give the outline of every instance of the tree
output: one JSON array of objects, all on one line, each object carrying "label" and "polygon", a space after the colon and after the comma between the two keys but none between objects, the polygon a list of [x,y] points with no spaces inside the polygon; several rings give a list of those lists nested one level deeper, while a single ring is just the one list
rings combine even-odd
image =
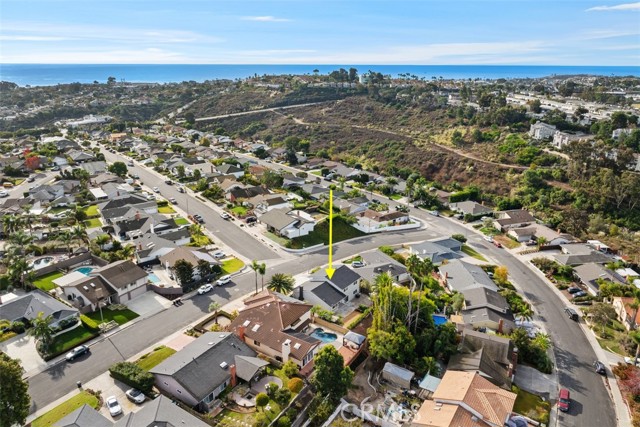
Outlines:
[{"label": "tree", "polygon": [[342,356],[334,346],[325,346],[314,356],[314,364],[315,368],[311,381],[318,394],[327,396],[334,401],[336,401],[345,395],[352,382],[354,374],[349,367],[344,367],[344,360]]},{"label": "tree", "polygon": [[183,288],[193,280],[193,265],[189,262],[183,259],[181,259],[176,261],[173,268],[176,276],[180,284]]},{"label": "tree", "polygon": [[[271,278],[269,282],[267,287],[272,291],[287,295],[292,292],[295,284],[294,278],[290,275],[282,273],[275,273]],[[256,287],[257,285],[257,278],[256,280]]]},{"label": "tree", "polygon": [[454,234],[450,237],[462,243],[464,243],[468,240],[467,239],[463,234]]},{"label": "tree", "polygon": [[497,283],[502,284],[506,284],[508,281],[508,270],[506,266],[499,266],[495,268],[494,273],[494,279]]},{"label": "tree", "polygon": [[32,336],[41,343],[42,348],[44,352],[47,352],[53,338],[53,329],[50,325],[54,317],[51,315],[44,317],[44,312],[39,312],[36,318],[31,321],[32,326],[28,333],[31,337]]},{"label": "tree", "polygon": [[269,398],[267,394],[263,393],[260,393],[256,395],[256,406],[259,408],[263,408],[268,404],[270,399]]},{"label": "tree", "polygon": [[23,379],[24,371],[18,360],[12,359],[5,354],[0,352],[0,427],[11,427],[17,425],[24,425],[29,412],[30,404],[30,397],[28,393],[28,382]]},{"label": "tree", "polygon": [[258,271],[260,267],[260,265],[257,260],[252,260],[252,263],[250,267],[254,270],[255,278],[255,292],[257,295],[258,291]]},{"label": "tree", "polygon": [[258,267],[258,274],[260,274],[261,278],[261,290],[264,290],[264,277],[266,273],[266,263],[261,263]]},{"label": "tree", "polygon": [[[214,301],[209,304],[208,309],[209,312],[215,312],[219,310],[220,310],[221,306],[219,303]],[[217,324],[217,319],[216,322]]]},{"label": "tree", "polygon": [[290,378],[293,377],[297,376],[299,372],[299,367],[293,360],[289,360],[283,365],[282,369],[285,375]]},{"label": "tree", "polygon": [[302,389],[304,387],[304,383],[302,379],[295,377],[297,378],[291,378],[288,382],[287,384],[287,388],[293,393],[299,393]]},{"label": "tree", "polygon": [[605,327],[609,324],[611,320],[615,319],[617,316],[615,309],[612,305],[603,303],[594,304],[590,309],[589,312],[591,320],[595,325],[600,326],[603,334],[605,333]]},{"label": "tree", "polygon": [[193,112],[188,112],[184,114],[185,122],[189,124],[194,124],[195,122],[195,116]]},{"label": "tree", "polygon": [[452,307],[455,313],[457,314],[460,312],[464,305],[465,301],[464,295],[460,293],[456,293],[452,298]]},{"label": "tree", "polygon": [[202,259],[198,261],[197,266],[198,271],[202,279],[204,279],[208,277],[213,273],[213,269],[211,265],[208,261]]},{"label": "tree", "polygon": [[108,167],[108,171],[122,178],[126,176],[128,172],[128,168],[124,162],[117,161],[112,164]]}]

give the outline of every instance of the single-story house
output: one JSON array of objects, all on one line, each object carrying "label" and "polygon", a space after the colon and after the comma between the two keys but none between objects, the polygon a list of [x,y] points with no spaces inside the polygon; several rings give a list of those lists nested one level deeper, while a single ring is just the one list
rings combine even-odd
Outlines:
[{"label": "single-story house", "polygon": [[493,213],[493,209],[473,201],[461,201],[463,202],[450,203],[449,207],[454,211],[461,213],[466,216],[468,215],[472,217],[478,217],[492,215]]},{"label": "single-story house", "polygon": [[572,243],[568,244],[561,244],[560,247],[562,253],[553,256],[554,258],[559,264],[573,266],[590,263],[603,264],[613,261],[612,257],[600,251],[594,249],[588,245],[581,243]]},{"label": "single-story house", "polygon": [[574,267],[574,275],[582,284],[586,286],[590,294],[597,296],[599,292],[600,280],[621,285],[626,285],[625,280],[615,272],[599,264],[591,263],[587,263]]},{"label": "single-story house", "polygon": [[266,225],[267,229],[281,236],[288,238],[292,238],[304,236],[312,232],[317,222],[310,215],[303,211],[297,210],[291,210],[288,208],[273,209],[258,217],[259,221]]},{"label": "single-story house", "polygon": [[169,252],[159,257],[161,265],[166,269],[169,274],[172,274],[175,265],[178,260],[184,260],[190,263],[193,267],[193,279],[196,280],[200,279],[200,274],[197,267],[200,261],[204,261],[208,262],[210,266],[218,265],[221,263],[205,250],[196,248],[183,246],[179,246]]},{"label": "single-story house", "polygon": [[484,287],[498,292],[498,287],[483,269],[476,265],[470,264],[460,260],[453,260],[448,263],[438,267],[441,283],[453,291],[457,291],[463,293],[468,289],[479,287]]},{"label": "single-story house", "polygon": [[379,274],[386,273],[390,275],[394,282],[399,284],[408,282],[410,279],[407,269],[404,265],[382,252],[378,250],[379,251],[367,252],[361,255],[362,260],[365,265],[357,269],[357,273],[365,280],[370,283],[374,283],[375,279]]},{"label": "single-story house", "polygon": [[557,245],[569,243],[575,241],[575,238],[569,234],[557,232],[546,226],[534,222],[524,227],[518,227],[510,228],[507,233],[509,236],[514,238],[517,242],[522,242],[544,238],[547,245]]},{"label": "single-story house", "polygon": [[457,240],[450,238],[444,238],[413,244],[409,246],[410,254],[415,255],[422,260],[430,260],[434,265],[438,265],[445,261],[463,258],[464,254],[461,253],[462,247],[462,243]]},{"label": "single-story house", "polygon": [[535,223],[535,219],[528,211],[521,209],[515,209],[513,210],[500,211],[495,214],[496,218],[493,223],[494,227],[500,231],[505,232],[512,228],[521,228],[529,225]]},{"label": "single-story house", "polygon": [[5,319],[10,322],[19,321],[27,324],[41,313],[45,317],[52,316],[51,327],[55,328],[78,320],[79,314],[77,309],[65,304],[52,296],[38,289],[29,293],[0,304],[0,319]]}]

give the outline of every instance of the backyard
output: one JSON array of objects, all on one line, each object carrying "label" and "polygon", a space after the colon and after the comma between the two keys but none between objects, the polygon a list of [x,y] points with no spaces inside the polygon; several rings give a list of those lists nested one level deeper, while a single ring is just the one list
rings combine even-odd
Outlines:
[{"label": "backyard", "polygon": [[87,228],[98,228],[102,227],[102,223],[100,219],[98,218],[93,218],[91,219],[85,220],[84,223]]},{"label": "backyard", "polygon": [[156,366],[176,352],[174,349],[164,346],[158,346],[153,351],[142,356],[135,362],[139,367],[147,371]]},{"label": "backyard", "polygon": [[83,391],[34,420],[31,424],[32,427],[46,427],[51,426],[55,423],[80,407],[86,404],[94,408],[98,408],[100,404],[99,399],[86,391]]},{"label": "backyard", "polygon": [[92,205],[82,209],[82,210],[89,218],[93,217],[98,216],[98,209],[97,205]]},{"label": "backyard", "polygon": [[56,271],[55,272],[49,273],[45,275],[40,277],[33,281],[33,285],[42,290],[46,292],[53,290],[57,286],[53,282],[53,280],[58,279],[66,274],[62,272]]},{"label": "backyard", "polygon": [[550,405],[548,401],[544,401],[543,399],[536,395],[520,389],[516,385],[512,386],[512,391],[517,394],[517,395],[513,411],[517,413],[528,417],[546,425],[549,421]]},{"label": "backyard", "polygon": [[[312,232],[306,236],[295,238],[291,240],[290,248],[299,249],[321,244],[328,244],[329,240],[329,221],[325,220],[317,224]],[[333,242],[335,243],[345,240],[366,235],[349,224],[341,216],[335,216],[333,219]]]}]

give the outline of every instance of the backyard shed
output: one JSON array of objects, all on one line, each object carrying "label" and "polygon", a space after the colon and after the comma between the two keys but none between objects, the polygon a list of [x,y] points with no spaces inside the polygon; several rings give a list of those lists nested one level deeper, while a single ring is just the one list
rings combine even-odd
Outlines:
[{"label": "backyard shed", "polygon": [[413,372],[408,370],[389,362],[387,362],[384,367],[382,373],[382,378],[400,387],[409,389],[411,385],[411,381],[414,376]]}]

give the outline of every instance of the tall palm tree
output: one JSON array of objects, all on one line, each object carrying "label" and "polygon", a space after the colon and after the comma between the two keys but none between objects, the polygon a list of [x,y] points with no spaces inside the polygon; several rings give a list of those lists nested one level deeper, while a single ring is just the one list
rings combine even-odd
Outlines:
[{"label": "tall palm tree", "polygon": [[58,240],[60,240],[67,248],[67,252],[71,254],[71,242],[73,241],[73,237],[71,233],[67,230],[58,235]]},{"label": "tall palm tree", "polygon": [[20,254],[23,255],[25,254],[25,247],[31,243],[32,243],[34,239],[31,235],[26,233],[22,230],[19,230],[12,233],[8,238],[10,244],[20,248]]},{"label": "tall palm tree", "polygon": [[271,290],[282,294],[287,295],[292,292],[295,282],[294,278],[290,275],[282,273],[275,273],[271,278],[269,282],[267,287]]},{"label": "tall palm tree", "polygon": [[261,290],[264,290],[264,277],[266,273],[266,263],[261,263],[259,266],[258,270],[258,274],[260,274],[261,278]]},{"label": "tall palm tree", "polygon": [[72,239],[80,241],[80,243],[88,243],[88,238],[85,230],[83,226],[79,225],[77,225],[73,227],[71,231]]},{"label": "tall palm tree", "polygon": [[48,351],[49,345],[51,344],[53,337],[53,330],[50,325],[54,317],[51,315],[44,317],[43,312],[39,312],[36,318],[31,321],[32,326],[27,333],[42,343],[43,348],[45,352]]},{"label": "tall palm tree", "polygon": [[108,234],[104,234],[97,236],[94,241],[99,246],[101,250],[104,250],[104,246],[111,241],[111,236]]},{"label": "tall palm tree", "polygon": [[[221,306],[220,303],[214,301],[209,304],[208,309],[209,312],[215,312],[219,310],[220,310]],[[217,319],[216,322],[217,324]]]},{"label": "tall palm tree", "polygon": [[250,267],[254,270],[255,276],[255,292],[257,295],[258,291],[258,271],[260,267],[260,265],[257,260],[252,260],[252,263]]}]

